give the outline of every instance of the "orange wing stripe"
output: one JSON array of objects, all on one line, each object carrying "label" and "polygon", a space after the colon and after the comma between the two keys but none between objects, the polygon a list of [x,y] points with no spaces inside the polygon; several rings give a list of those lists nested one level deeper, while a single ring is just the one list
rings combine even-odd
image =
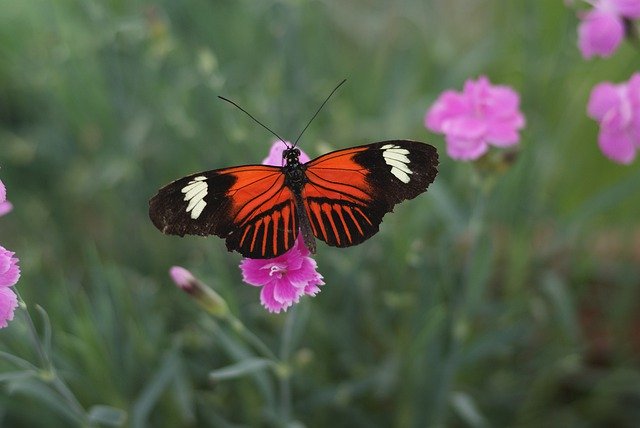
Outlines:
[{"label": "orange wing stripe", "polygon": [[241,237],[239,245],[242,246],[243,243],[249,231],[251,226],[246,226],[248,227],[245,227],[242,237]]},{"label": "orange wing stripe", "polygon": [[355,207],[355,209],[370,225],[374,225],[373,224],[369,218],[359,207]]},{"label": "orange wing stripe", "polygon": [[325,214],[328,220],[335,237],[338,244],[340,244],[340,236],[339,234],[332,215],[332,207],[327,203],[323,203],[322,206],[322,210]]},{"label": "orange wing stripe", "polygon": [[351,207],[345,206],[345,210],[349,215],[353,221],[361,235],[365,236],[364,235],[364,233],[353,213]]},{"label": "orange wing stripe", "polygon": [[[281,213],[280,211],[276,211],[272,214],[273,224],[273,232],[272,249],[273,253],[277,253],[278,235],[278,228],[279,222],[281,218]],[[285,232],[285,237],[286,235],[286,230]]]},{"label": "orange wing stripe", "polygon": [[254,250],[257,234],[258,230],[260,227],[262,223],[262,219],[259,219],[254,226],[254,231],[252,239],[250,246],[250,251],[253,252]]},{"label": "orange wing stripe", "polygon": [[315,217],[320,228],[320,230],[325,241],[328,239],[326,230],[324,226],[324,222],[322,220],[322,216],[320,204],[314,202],[310,204],[309,204],[312,211]]},{"label": "orange wing stripe", "polygon": [[262,255],[266,254],[267,238],[268,236],[269,224],[271,220],[271,216],[267,216],[265,217],[264,218],[264,232],[262,238],[262,244],[261,251]]},{"label": "orange wing stripe", "polygon": [[334,204],[333,208],[339,217],[342,224],[343,229],[345,232],[349,241],[349,242],[353,242],[351,234],[349,229],[344,218],[342,210],[342,206],[339,204]]}]

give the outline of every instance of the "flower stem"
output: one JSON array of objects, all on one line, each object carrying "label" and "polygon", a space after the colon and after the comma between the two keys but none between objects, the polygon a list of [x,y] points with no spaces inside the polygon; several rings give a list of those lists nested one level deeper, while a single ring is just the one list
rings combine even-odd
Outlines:
[{"label": "flower stem", "polygon": [[463,271],[457,288],[454,294],[458,297],[451,302],[451,310],[447,322],[446,340],[444,349],[447,354],[444,363],[439,391],[436,400],[434,416],[434,426],[444,426],[450,394],[453,387],[465,338],[464,334],[465,322],[468,316],[467,309],[467,303],[470,286],[473,281],[472,274],[474,261],[478,254],[480,241],[484,230],[487,201],[491,188],[491,183],[484,179],[476,169],[472,170],[471,184],[475,188],[476,196],[472,209],[467,228],[470,243],[464,261]]},{"label": "flower stem", "polygon": [[291,387],[290,359],[293,341],[293,332],[297,316],[297,308],[295,305],[289,313],[285,321],[283,328],[282,339],[279,353],[280,361],[282,362],[279,374],[280,409],[281,420],[285,425],[290,421],[291,417],[292,400]]},{"label": "flower stem", "polygon": [[250,344],[257,351],[264,357],[269,359],[278,365],[279,360],[273,351],[271,351],[267,345],[257,336],[242,323],[242,321],[229,312],[224,319],[232,329],[234,331]]},{"label": "flower stem", "polygon": [[86,420],[86,413],[84,408],[64,381],[59,377],[50,357],[42,344],[33,320],[27,308],[26,302],[22,298],[18,291],[15,290],[24,313],[28,329],[32,338],[35,347],[42,365],[40,378],[60,394],[72,410],[80,420]]}]

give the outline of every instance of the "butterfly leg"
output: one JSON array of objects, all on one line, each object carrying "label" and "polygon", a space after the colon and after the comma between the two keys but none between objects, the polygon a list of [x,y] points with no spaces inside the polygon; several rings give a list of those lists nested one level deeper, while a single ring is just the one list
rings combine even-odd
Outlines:
[{"label": "butterfly leg", "polygon": [[294,191],[296,210],[298,219],[298,223],[300,227],[300,233],[301,233],[306,247],[312,254],[316,254],[316,244],[307,211],[306,211],[301,194],[298,192]]}]

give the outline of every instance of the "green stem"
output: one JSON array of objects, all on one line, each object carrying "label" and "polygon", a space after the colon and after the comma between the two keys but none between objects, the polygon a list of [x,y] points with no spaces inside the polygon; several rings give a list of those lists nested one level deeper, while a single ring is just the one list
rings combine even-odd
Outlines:
[{"label": "green stem", "polygon": [[234,331],[244,339],[259,352],[262,356],[271,360],[275,363],[279,363],[278,357],[269,348],[265,343],[242,323],[242,321],[230,313],[228,313],[224,319],[230,326],[233,331]]},{"label": "green stem", "polygon": [[464,263],[463,271],[460,283],[454,294],[457,298],[451,301],[451,309],[447,325],[445,351],[448,355],[442,372],[441,385],[436,401],[435,426],[444,426],[449,396],[454,383],[457,371],[457,365],[459,360],[464,339],[458,329],[464,322],[467,312],[466,304],[469,285],[472,281],[472,267],[477,253],[480,240],[484,228],[487,200],[490,189],[475,169],[471,181],[476,190],[476,199],[473,206],[473,211],[470,217],[467,229],[470,237],[470,245]]},{"label": "green stem", "polygon": [[285,424],[289,422],[291,418],[292,399],[290,378],[291,380],[290,365],[290,360],[292,349],[294,327],[296,323],[297,309],[295,305],[291,310],[286,319],[284,324],[280,349],[280,360],[283,364],[279,378],[280,396],[280,411],[281,419]]},{"label": "green stem", "polygon": [[18,291],[15,290],[20,303],[20,306],[23,310],[27,322],[27,326],[40,359],[43,367],[39,370],[45,375],[40,378],[50,385],[63,397],[73,411],[76,413],[80,420],[86,420],[86,413],[84,408],[75,396],[71,390],[58,375],[50,357],[43,346],[32,318],[27,308],[26,302],[22,298]]}]

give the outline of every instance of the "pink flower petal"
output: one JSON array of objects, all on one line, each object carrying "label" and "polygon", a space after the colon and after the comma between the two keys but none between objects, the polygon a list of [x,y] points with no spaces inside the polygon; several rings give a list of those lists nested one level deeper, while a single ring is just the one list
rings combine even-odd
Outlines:
[{"label": "pink flower petal", "polygon": [[608,11],[601,10],[596,8],[583,15],[583,19],[578,28],[578,44],[584,58],[589,59],[595,56],[608,57],[612,55],[621,42],[624,36],[624,25],[620,17]]},{"label": "pink flower petal", "polygon": [[446,148],[448,154],[451,158],[462,161],[468,161],[477,159],[486,153],[489,147],[485,141],[478,139],[462,139],[450,136],[446,136],[447,147]]},{"label": "pink flower petal", "polygon": [[20,269],[18,265],[19,260],[15,257],[13,257],[14,253],[5,249],[4,247],[0,246],[0,287],[9,287],[15,285],[19,279],[20,275]]},{"label": "pink flower petal", "polygon": [[621,16],[632,19],[636,19],[640,18],[640,0],[607,0],[611,5],[617,12]]},{"label": "pink flower petal", "polygon": [[592,89],[588,103],[587,110],[589,116],[601,122],[607,114],[609,112],[620,105],[621,102],[617,86],[608,82],[604,82],[597,85]]},{"label": "pink flower petal", "polygon": [[464,115],[471,114],[471,107],[469,102],[464,96],[453,91],[445,91],[435,102],[431,108],[427,112],[425,116],[425,126],[433,132],[443,132],[442,127],[446,120]]},{"label": "pink flower petal", "polygon": [[521,122],[521,117],[515,117],[510,121],[498,121],[492,122],[488,128],[489,130],[486,137],[487,141],[493,145],[499,147],[507,147],[512,146],[518,143],[520,137],[518,131],[519,126],[516,125]]},{"label": "pink flower petal", "polygon": [[284,302],[286,303],[279,302],[274,298],[275,282],[270,282],[263,287],[260,294],[260,299],[262,304],[269,312],[274,313],[278,313],[286,309],[294,303],[290,302]]},{"label": "pink flower petal", "polygon": [[5,201],[0,203],[0,217],[1,217],[12,211],[13,207],[13,206],[10,202],[5,200]]},{"label": "pink flower petal", "polygon": [[15,293],[11,288],[7,287],[0,287],[0,328],[7,327],[9,321],[13,320],[14,312],[18,305],[17,297]]},{"label": "pink flower petal", "polygon": [[609,129],[602,127],[598,139],[599,146],[602,151],[607,157],[616,162],[624,164],[629,164],[634,160],[636,152],[636,146],[637,142],[634,142],[629,133],[618,129]]},{"label": "pink flower petal", "polygon": [[[284,166],[283,151],[288,147],[282,141],[276,140],[272,144],[269,154],[262,162],[262,164],[267,165],[280,166]],[[309,156],[301,150],[300,157],[300,162],[305,163],[310,160]],[[286,141],[289,146],[292,146],[292,142]]]},{"label": "pink flower petal", "polygon": [[520,112],[519,105],[520,101],[518,93],[508,86],[500,85],[492,85],[487,76],[481,76],[476,80],[466,80],[462,94],[446,90],[428,111],[425,118],[425,125],[428,129],[445,134],[445,140],[447,144],[447,153],[456,160],[474,160],[486,153],[489,143],[499,147],[504,147],[516,144],[520,139],[519,130],[525,126],[525,116]]},{"label": "pink flower petal", "polygon": [[[481,101],[484,108],[484,112],[487,117],[496,118],[510,118],[516,115],[519,116],[523,116],[519,112],[519,105],[520,101],[519,96],[515,91],[510,88],[503,86],[494,86],[488,93],[486,98]],[[523,120],[520,126],[524,125]]]},{"label": "pink flower petal", "polygon": [[6,199],[6,190],[5,186],[1,180],[0,181],[0,203],[4,202]]},{"label": "pink flower petal", "polygon": [[265,260],[245,258],[240,262],[240,267],[244,282],[250,285],[257,286],[261,286],[269,282],[272,278],[270,274],[270,269],[264,268],[266,265]]},{"label": "pink flower petal", "polygon": [[304,293],[304,287],[298,287],[294,286],[288,278],[274,279],[274,287],[273,296],[276,301],[283,304],[291,304],[299,302],[299,297]]},{"label": "pink flower petal", "polygon": [[457,118],[446,121],[443,126],[443,132],[447,135],[459,140],[479,140],[483,138],[487,131],[487,126],[485,121],[475,117],[462,116]]}]

